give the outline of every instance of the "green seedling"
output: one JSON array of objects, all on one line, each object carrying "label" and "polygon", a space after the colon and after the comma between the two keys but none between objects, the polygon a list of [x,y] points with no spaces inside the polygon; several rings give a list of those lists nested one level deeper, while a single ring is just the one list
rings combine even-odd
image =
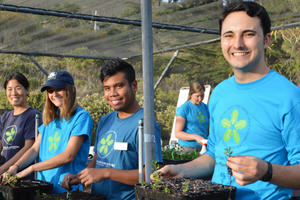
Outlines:
[{"label": "green seedling", "polygon": [[190,188],[189,189],[190,181],[187,181],[182,184],[182,189],[183,193],[187,193],[188,192]]},{"label": "green seedling", "polygon": [[18,177],[16,175],[12,175],[8,172],[6,172],[6,176],[7,175],[2,181],[2,185],[7,185],[13,187],[15,187],[18,181]]},{"label": "green seedling", "polygon": [[[161,184],[162,176],[161,178],[160,173],[159,171],[155,171],[153,174],[153,178],[154,180],[152,181],[151,188],[154,189],[160,189],[162,187]],[[159,164],[155,161],[153,159],[152,163],[153,167],[153,170],[158,170],[159,168]]]},{"label": "green seedling", "polygon": [[[230,145],[228,148],[225,148],[225,152],[224,153],[227,157],[227,158],[231,156],[232,156],[233,152],[231,149]],[[227,170],[231,177],[232,173],[232,169],[228,167],[227,166]]]},{"label": "green seedling", "polygon": [[171,192],[171,190],[167,187],[165,187],[164,192],[168,194],[172,193]]}]

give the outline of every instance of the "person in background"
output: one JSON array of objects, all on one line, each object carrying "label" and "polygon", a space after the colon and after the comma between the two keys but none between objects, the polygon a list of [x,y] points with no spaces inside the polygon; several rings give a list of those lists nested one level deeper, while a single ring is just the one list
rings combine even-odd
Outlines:
[{"label": "person in background", "polygon": [[188,96],[188,100],[177,109],[176,114],[175,131],[175,135],[178,139],[178,144],[186,151],[194,151],[195,149],[199,152],[203,144],[204,146],[208,135],[209,119],[209,114],[207,105],[202,102],[204,97],[205,87],[199,82],[193,82],[190,86],[190,88]]},{"label": "person in background", "polygon": [[[92,184],[92,194],[98,194],[105,195],[108,200],[135,200],[134,185],[139,182],[138,169],[138,120],[144,118],[144,109],[140,107],[136,98],[137,86],[137,82],[135,78],[135,72],[132,66],[128,63],[120,59],[114,59],[107,62],[101,69],[100,77],[104,90],[104,97],[108,103],[115,111],[102,117],[98,123],[96,139],[94,149],[94,157],[91,164],[77,175],[68,174],[64,179],[63,187],[69,189],[71,185],[80,183],[86,186]],[[158,124],[155,121],[155,146],[156,150],[155,161],[162,162],[161,144],[160,140],[161,136]]]},{"label": "person in background", "polygon": [[[37,172],[37,179],[40,180],[49,182],[53,184],[53,193],[60,193],[68,191],[60,186],[65,175],[71,173],[78,173],[86,167],[89,152],[90,140],[93,124],[92,119],[89,113],[78,105],[76,101],[76,90],[73,78],[68,71],[58,70],[50,73],[47,78],[45,85],[41,88],[41,92],[46,91],[46,100],[43,112],[43,123],[39,128],[39,134],[35,142],[31,148],[27,150],[23,156],[13,165],[9,168],[8,172],[14,175],[15,173],[18,178],[22,178],[33,172]],[[17,173],[17,169],[22,169],[32,162],[38,157],[38,162]]]},{"label": "person in background", "polygon": [[224,10],[220,21],[221,46],[224,57],[233,68],[234,76],[220,83],[213,91],[209,102],[210,120],[210,130],[208,140],[207,153],[188,163],[180,165],[169,165],[159,170],[162,176],[177,177],[195,177],[199,178],[213,174],[212,182],[225,185],[231,185],[236,187],[235,199],[243,200],[254,199],[275,200],[290,199],[292,195],[292,188],[300,188],[300,145],[299,141],[300,135],[300,88],[295,85],[287,79],[267,66],[265,53],[271,41],[271,22],[268,14],[264,7],[254,2],[240,2],[229,4]]},{"label": "person in background", "polygon": [[[9,75],[9,77],[5,80],[4,84],[4,88],[6,92],[6,96],[9,102],[12,106],[13,110],[5,112],[0,118],[0,148],[2,160],[1,161],[0,171],[0,175],[7,171],[11,166],[15,164],[18,159],[32,146],[35,140],[35,124],[36,116],[37,114],[39,119],[38,123],[38,127],[41,123],[41,113],[37,110],[29,106],[27,102],[27,98],[29,95],[29,89],[30,85],[26,77],[22,73],[16,72]],[[27,178],[33,178],[33,173],[32,175]]]}]

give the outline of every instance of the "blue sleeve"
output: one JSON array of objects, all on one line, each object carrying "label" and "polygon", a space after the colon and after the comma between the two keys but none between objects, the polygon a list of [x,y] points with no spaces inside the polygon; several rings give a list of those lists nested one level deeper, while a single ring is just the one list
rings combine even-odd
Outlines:
[{"label": "blue sleeve", "polygon": [[[214,132],[215,134],[214,127],[214,120],[211,116],[209,119],[210,120],[208,140],[207,143],[207,150],[205,154],[209,154],[214,160],[215,158],[215,144],[216,138]],[[208,110],[208,113],[210,113],[213,108],[212,109],[213,105],[213,94],[211,100],[211,101],[208,107],[207,106]]]},{"label": "blue sleeve", "polygon": [[80,113],[76,120],[73,127],[72,126],[71,136],[79,136],[84,135],[88,136],[89,139],[91,136],[92,131],[93,127],[93,123],[92,119],[90,115],[87,111],[85,111]]},{"label": "blue sleeve", "polygon": [[42,135],[45,131],[46,127],[45,124],[43,124],[38,128],[38,132]]},{"label": "blue sleeve", "polygon": [[300,164],[300,113],[300,102],[299,102],[286,114],[283,120],[283,128],[282,133],[283,141],[285,142],[287,153],[288,151],[288,158],[289,162],[291,165]]},{"label": "blue sleeve", "polygon": [[181,106],[176,109],[176,116],[180,116],[186,119],[187,119],[186,114],[186,107],[187,103],[186,105],[187,102],[181,105]]}]

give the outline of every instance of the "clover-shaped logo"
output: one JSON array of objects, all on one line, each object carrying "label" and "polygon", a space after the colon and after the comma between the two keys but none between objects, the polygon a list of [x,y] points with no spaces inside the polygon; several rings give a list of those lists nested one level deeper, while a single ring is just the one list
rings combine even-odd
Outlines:
[{"label": "clover-shaped logo", "polygon": [[200,111],[199,114],[197,117],[199,123],[204,123],[205,121],[205,117]]},{"label": "clover-shaped logo", "polygon": [[15,133],[15,129],[13,128],[10,129],[12,130],[5,132],[6,138],[7,136],[6,141],[9,142],[13,141]]},{"label": "clover-shaped logo", "polygon": [[114,141],[112,138],[111,140],[112,134],[109,134],[106,139],[104,138],[102,138],[100,142],[101,143],[101,147],[100,147],[99,151],[100,153],[104,152],[102,153],[106,154],[108,153],[108,147],[112,145]]},{"label": "clover-shaped logo", "polygon": [[226,132],[224,134],[224,139],[226,142],[228,142],[232,135],[234,140],[237,143],[241,142],[240,141],[240,136],[238,132],[239,129],[243,129],[246,125],[247,124],[246,120],[239,120],[238,122],[238,117],[239,113],[238,110],[234,110],[231,115],[231,120],[225,119],[227,118],[222,119],[221,123],[224,128],[227,128]]},{"label": "clover-shaped logo", "polygon": [[60,140],[60,136],[57,135],[60,133],[56,132],[54,136],[55,137],[49,136],[49,138],[48,139],[50,143],[49,150],[50,152],[53,148],[55,152],[57,148],[57,144]]}]

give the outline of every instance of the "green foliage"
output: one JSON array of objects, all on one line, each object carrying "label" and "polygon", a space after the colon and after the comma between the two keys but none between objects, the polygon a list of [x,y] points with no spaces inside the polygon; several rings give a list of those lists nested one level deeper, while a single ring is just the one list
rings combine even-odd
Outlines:
[{"label": "green foliage", "polygon": [[165,187],[164,190],[165,193],[170,194],[171,192],[171,190],[167,187]]},{"label": "green foliage", "polygon": [[200,156],[200,153],[195,150],[193,152],[185,151],[184,151],[182,147],[176,143],[175,144],[167,145],[164,146],[162,150],[163,159],[174,160],[192,160]]},{"label": "green foliage", "polygon": [[42,112],[44,106],[45,100],[46,96],[45,98],[45,93],[41,93],[40,91],[34,91],[36,92],[31,92],[29,98],[27,100],[28,104],[32,107]]},{"label": "green foliage", "polygon": [[5,176],[1,182],[1,185],[7,185],[11,187],[15,187],[19,180],[17,176],[16,175],[12,175],[8,172],[6,172],[6,178]]},{"label": "green foliage", "polygon": [[183,183],[182,184],[182,189],[183,193],[187,193],[190,189],[189,187],[190,185],[190,181],[188,180]]},{"label": "green foliage", "polygon": [[230,145],[228,148],[226,146],[225,149],[224,154],[228,157],[232,156],[233,152],[231,149]]},{"label": "green foliage", "polygon": [[151,186],[152,189],[159,189],[163,186],[161,185],[162,177],[160,175],[160,171],[155,171],[159,169],[159,164],[157,162],[153,160],[152,163],[153,169],[155,172],[153,174],[153,178]]},{"label": "green foliage", "polygon": [[140,5],[138,3],[128,2],[126,3],[124,3],[128,5],[124,8],[126,9],[123,9],[120,15],[121,18],[129,17],[133,15],[135,15],[135,16],[139,14],[140,14]]},{"label": "green foliage", "polygon": [[6,97],[6,93],[3,89],[1,92],[0,90],[0,94],[2,98],[0,98],[0,109],[6,109],[10,110],[13,109],[11,105],[8,101]]}]

